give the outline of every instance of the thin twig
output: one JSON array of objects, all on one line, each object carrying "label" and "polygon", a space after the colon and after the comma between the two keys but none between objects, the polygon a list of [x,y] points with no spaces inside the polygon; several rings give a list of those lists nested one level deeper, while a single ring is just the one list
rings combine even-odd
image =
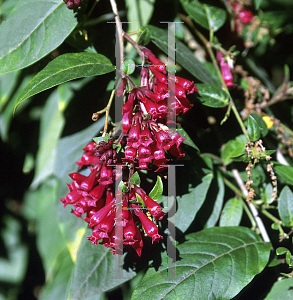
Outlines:
[{"label": "thin twig", "polygon": [[[264,241],[265,242],[270,242],[270,239],[268,235],[264,225],[260,217],[259,218],[258,212],[256,208],[253,203],[249,202],[248,201],[248,205],[257,224],[261,234]],[[248,195],[248,192],[242,180],[238,171],[239,170],[233,169],[232,172],[234,176],[234,177],[238,184],[243,194],[246,196]]]},{"label": "thin twig", "polygon": [[124,58],[124,52],[123,37],[123,33],[122,24],[119,17],[117,5],[115,1],[116,0],[110,0],[111,6],[112,6],[112,10],[115,16],[115,20],[117,29],[118,40],[120,51],[120,60],[121,64],[120,69],[122,73],[123,68]]},{"label": "thin twig", "polygon": [[101,110],[106,112],[106,114],[104,128],[102,136],[106,136],[107,131],[108,127],[108,124],[109,114],[111,106],[115,93],[115,89],[114,89],[111,94],[109,101],[105,109]]}]

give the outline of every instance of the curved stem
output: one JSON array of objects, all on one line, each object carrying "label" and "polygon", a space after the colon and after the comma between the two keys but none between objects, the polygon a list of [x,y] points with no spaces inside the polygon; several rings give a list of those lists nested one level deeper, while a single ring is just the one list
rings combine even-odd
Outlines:
[{"label": "curved stem", "polygon": [[[221,71],[219,67],[214,54],[212,50],[212,41],[208,41],[205,37],[205,36],[200,33],[194,26],[190,18],[179,13],[179,17],[184,21],[193,29],[195,33],[199,38],[205,46],[211,58],[213,64],[215,68],[222,85],[225,90],[225,92],[229,95],[230,105],[235,116],[241,128],[243,133],[249,142],[249,140],[250,140],[245,126],[238,112],[233,100],[225,83],[222,76]],[[228,115],[224,118],[224,119],[221,123],[221,124],[227,119]],[[213,36],[212,34],[211,37]]]},{"label": "curved stem", "polygon": [[[120,61],[121,63],[120,68],[121,72],[123,72],[124,54],[123,35],[122,22],[121,24],[120,18],[118,12],[117,4],[116,4],[115,0],[110,0],[111,5],[113,13],[114,13],[115,17],[116,26],[117,30],[118,40],[120,52]],[[123,73],[122,76],[123,78]]]}]

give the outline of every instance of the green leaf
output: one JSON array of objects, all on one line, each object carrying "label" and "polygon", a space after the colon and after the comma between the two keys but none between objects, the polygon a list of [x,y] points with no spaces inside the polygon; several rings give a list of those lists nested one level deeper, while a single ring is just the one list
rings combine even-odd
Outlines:
[{"label": "green leaf", "polygon": [[292,290],[293,282],[293,278],[285,278],[275,282],[270,291],[266,296],[264,299],[265,300],[277,300],[292,299],[292,294],[293,296]]},{"label": "green leaf", "polygon": [[129,21],[128,28],[128,32],[131,32],[136,31],[142,26],[147,25],[152,16],[154,9],[155,4],[155,0],[142,0],[138,1],[134,0],[126,0],[125,2],[127,9],[127,20]]},{"label": "green leaf", "polygon": [[69,281],[70,283],[70,277],[72,273],[74,265],[71,259],[69,254],[67,255],[60,255],[58,262],[58,268],[54,274],[53,273],[54,277],[49,277],[46,282],[46,283],[42,288],[40,295],[38,298],[40,300],[64,299],[67,299],[67,291],[66,291],[68,284]]},{"label": "green leaf", "polygon": [[220,87],[207,84],[197,84],[196,87],[198,88],[200,96],[199,99],[203,105],[210,106],[208,107],[221,108],[227,106],[229,103],[229,97],[227,93],[220,88]]},{"label": "green leaf", "polygon": [[98,145],[101,141],[108,142],[109,138],[110,140],[110,136],[108,133],[104,136],[95,137],[93,138],[94,142],[96,142]]},{"label": "green leaf", "polygon": [[280,165],[276,165],[275,164],[274,169],[278,176],[282,177],[283,180],[288,184],[293,185],[293,168],[290,166]]},{"label": "green leaf", "polygon": [[238,226],[240,223],[242,217],[243,211],[243,207],[241,201],[237,198],[235,197],[230,199],[225,203],[220,219],[219,226],[223,227],[224,226]]},{"label": "green leaf", "polygon": [[243,151],[245,147],[245,145],[247,141],[246,137],[243,134],[238,136],[234,139],[229,141],[225,144],[223,149],[221,151],[221,156],[225,165],[226,165],[230,164],[233,160],[232,161],[231,157],[236,157],[241,154],[243,154]]},{"label": "green leaf", "polygon": [[[199,80],[205,83],[210,84],[216,84],[219,82],[216,82],[207,70],[202,64],[201,62],[196,59],[193,52],[185,45],[180,41],[176,39],[176,48],[171,50],[176,50],[176,62],[180,64],[184,68],[192,75]],[[150,35],[152,42],[168,55],[168,49],[174,45],[168,45],[168,31],[151,25],[147,25],[147,26],[140,29],[144,31],[146,27],[147,27],[150,31]],[[175,57],[170,57],[173,59]]]},{"label": "green leaf", "polygon": [[[187,166],[183,167],[178,167],[178,174],[182,174],[176,177],[176,187],[178,187],[176,190],[177,208],[174,222],[177,228],[183,232],[186,231],[193,221],[198,211],[199,211],[205,200],[214,175],[210,173],[203,175],[199,182],[197,177],[194,171],[189,170]],[[164,205],[164,207],[172,206],[175,197],[168,198],[166,195],[162,197]],[[184,195],[181,193],[187,189]],[[189,174],[188,179],[186,178],[186,174]]]},{"label": "green leaf", "polygon": [[163,184],[162,180],[160,176],[157,176],[157,180],[155,185],[149,194],[149,197],[156,201],[159,200],[163,192]]},{"label": "green leaf", "polygon": [[256,120],[250,115],[249,114],[247,121],[247,131],[250,141],[254,142],[258,140],[260,137],[260,129],[258,124]]},{"label": "green leaf", "polygon": [[287,250],[285,258],[286,260],[286,262],[289,266],[291,264],[291,260],[292,256],[289,250],[288,252]]},{"label": "green leaf", "polygon": [[231,156],[230,159],[234,161],[243,162],[249,162],[250,160],[246,151],[242,151],[242,153],[238,155],[234,156]]},{"label": "green leaf", "polygon": [[269,131],[267,126],[265,122],[261,116],[255,113],[251,113],[250,116],[252,116],[254,118],[258,125],[262,136],[265,137],[267,135],[268,131]]},{"label": "green leaf", "polygon": [[287,186],[285,186],[282,190],[279,197],[279,202],[278,209],[280,217],[284,225],[285,226],[289,227],[293,226],[293,203],[292,198],[293,200],[293,194],[289,187]]},{"label": "green leaf", "polygon": [[212,210],[212,212],[207,221],[205,225],[206,229],[207,228],[215,226],[218,220],[222,209],[225,191],[225,187],[223,179],[220,173],[221,172],[217,172],[217,179],[216,177],[218,187],[217,192],[216,198],[213,205]]},{"label": "green leaf", "polygon": [[135,66],[136,66],[135,62],[131,59],[127,59],[124,61],[123,68],[123,72],[129,75],[131,75],[135,70]]},{"label": "green leaf", "polygon": [[181,2],[184,9],[196,23],[206,29],[216,31],[223,26],[226,20],[226,11],[223,9],[213,6],[206,4],[201,3],[197,1],[190,2],[185,0],[182,0]]},{"label": "green leaf", "polygon": [[151,40],[150,35],[150,31],[148,27],[141,27],[139,30],[141,33],[138,39],[138,42],[137,43],[141,45],[147,45],[150,41]]},{"label": "green leaf", "polygon": [[182,142],[185,144],[193,148],[199,152],[200,152],[199,148],[198,148],[187,133],[181,126],[177,124],[176,127],[176,132],[178,132],[179,133],[181,137],[185,138],[186,139]]},{"label": "green leaf", "polygon": [[262,0],[254,0],[255,9],[258,10],[260,7]]},{"label": "green leaf", "polygon": [[[98,295],[106,291],[110,290],[134,277],[137,274],[131,270],[128,272],[122,269],[123,261],[123,257],[114,256],[111,252],[111,248],[107,248],[102,245],[95,246],[86,239],[92,234],[92,230],[88,229],[83,239],[78,253],[75,267],[71,282],[69,295],[68,299],[75,300],[85,299],[88,297]],[[119,268],[121,262],[121,271]]]},{"label": "green leaf", "polygon": [[69,53],[61,55],[52,61],[31,80],[18,98],[15,108],[24,100],[36,94],[55,86],[77,78],[87,77],[100,75],[108,73],[115,69],[110,60],[101,54],[83,52],[85,53]]},{"label": "green leaf", "polygon": [[[155,294],[157,299],[188,299],[192,300],[205,299],[213,299],[230,300],[235,296],[258,274],[263,270],[269,259],[271,244],[262,242],[259,236],[254,232],[247,228],[241,227],[215,227],[202,230],[199,232],[190,234],[185,237],[187,241],[177,246],[180,256],[180,260],[176,260],[176,267],[172,266],[168,268],[168,258],[166,252],[162,257],[162,266],[160,266],[158,271],[151,269],[147,271],[142,281],[135,290],[132,296],[131,300],[145,300],[152,299]],[[176,276],[168,277],[168,274],[176,274]]]},{"label": "green leaf", "polygon": [[118,186],[118,190],[121,192],[128,192],[128,189],[122,180],[121,180]]},{"label": "green leaf", "polygon": [[[65,242],[58,226],[56,214],[56,205],[58,181],[51,178],[43,183],[38,190],[28,192],[25,197],[25,210],[27,215],[31,215],[32,219],[36,222],[38,230],[37,245],[38,250],[42,258],[42,262],[46,275],[51,277],[59,268],[59,257],[69,255]],[[34,215],[30,214],[30,211],[33,211]]]},{"label": "green leaf", "polygon": [[55,49],[59,46],[77,25],[77,21],[74,15],[73,11],[68,10],[66,6],[62,0],[28,0],[24,1],[19,1],[16,5],[13,10],[4,21],[0,24],[0,38],[1,42],[0,53],[0,74],[2,74],[24,68],[36,62]]},{"label": "green leaf", "polygon": [[[31,187],[35,188],[47,177],[53,173],[55,160],[56,156],[56,150],[57,144],[62,132],[63,128],[65,124],[65,120],[63,115],[63,111],[59,109],[59,103],[61,99],[60,90],[62,89],[56,89],[50,96],[47,100],[42,112],[41,120],[40,124],[39,145],[36,160],[36,168],[34,178]],[[67,103],[72,96],[73,96],[73,92],[69,90],[65,98]]]},{"label": "green leaf", "polygon": [[140,177],[137,171],[132,175],[131,179],[130,177],[130,182],[135,185],[139,186],[140,184]]},{"label": "green leaf", "polygon": [[[0,96],[3,101],[1,104],[5,104],[6,101],[10,101],[5,105],[1,106],[4,107],[3,111],[0,116],[0,128],[1,138],[5,141],[7,141],[9,136],[8,135],[10,127],[13,117],[13,112],[16,101],[18,97],[21,93],[22,91],[31,79],[33,77],[30,74],[25,76],[22,79],[19,85],[17,85],[17,83],[18,77],[13,79],[12,78],[11,74],[15,74],[19,72],[17,70],[16,72],[5,74],[0,77],[1,84],[0,89]],[[2,80],[5,78],[3,77],[7,77],[10,78],[10,82],[15,84],[16,85],[13,94],[7,94],[4,92],[9,90],[2,88],[2,83],[6,85],[7,86],[8,84],[6,80]],[[25,108],[25,106],[21,106],[23,107],[19,110],[20,114],[21,110]],[[29,104],[29,102],[26,103]]]}]

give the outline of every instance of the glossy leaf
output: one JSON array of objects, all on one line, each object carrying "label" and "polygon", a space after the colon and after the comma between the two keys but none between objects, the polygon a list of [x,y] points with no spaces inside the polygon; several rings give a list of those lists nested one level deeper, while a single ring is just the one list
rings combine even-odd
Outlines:
[{"label": "glossy leaf", "polygon": [[85,53],[69,53],[61,55],[52,61],[32,79],[22,92],[17,101],[16,107],[23,101],[29,97],[55,86],[77,78],[87,77],[100,75],[108,73],[115,69],[110,60],[101,54],[83,52]]},{"label": "glossy leaf", "polygon": [[196,1],[190,2],[191,1],[182,0],[181,2],[184,9],[196,23],[206,29],[216,31],[223,26],[226,20],[226,11],[223,9]]},{"label": "glossy leaf", "polygon": [[[269,258],[271,244],[262,242],[259,236],[248,228],[240,227],[213,227],[186,236],[187,241],[177,246],[181,260],[176,260],[176,269],[172,265],[168,270],[167,256],[165,252],[162,258],[162,264],[157,272],[153,269],[149,269],[141,283],[135,290],[132,296],[132,300],[143,300],[152,299],[155,294],[157,299],[187,299],[194,300],[201,299],[230,300],[235,296],[259,273],[263,270],[267,263]],[[168,276],[168,274],[174,274],[174,277]]]},{"label": "glossy leaf", "polygon": [[130,177],[130,182],[135,185],[139,186],[140,184],[140,177],[137,171],[132,175],[131,179]]},{"label": "glossy leaf", "polygon": [[289,250],[287,248],[283,247],[279,247],[276,249],[276,253],[277,255],[281,255],[287,253]]},{"label": "glossy leaf", "polygon": [[157,180],[155,185],[149,194],[149,197],[156,201],[159,200],[163,192],[163,184],[162,180],[160,176],[157,176]]},{"label": "glossy leaf", "polygon": [[264,137],[266,136],[268,132],[268,128],[265,122],[262,117],[255,113],[251,113],[250,116],[252,116],[258,124],[260,131],[262,136]]},{"label": "glossy leaf", "polygon": [[244,148],[247,141],[246,137],[243,134],[238,136],[234,139],[229,141],[225,144],[223,149],[221,151],[221,156],[225,165],[226,165],[230,164],[233,160],[232,161],[231,157],[237,156],[243,153]]},{"label": "glossy leaf", "polygon": [[254,142],[258,140],[260,137],[260,129],[258,124],[256,120],[250,115],[249,114],[247,121],[247,131],[250,141]]},{"label": "glossy leaf", "polygon": [[203,105],[209,106],[210,107],[219,108],[227,106],[229,103],[229,97],[227,93],[220,88],[221,87],[205,84],[197,84],[197,87],[199,91],[200,96],[199,99]]},{"label": "glossy leaf", "polygon": [[135,66],[136,66],[134,61],[131,59],[127,59],[124,61],[123,68],[123,72],[129,75],[131,75],[135,70]]},{"label": "glossy leaf", "polygon": [[177,124],[176,127],[176,132],[178,132],[179,133],[181,137],[185,138],[186,139],[182,142],[185,144],[193,148],[199,152],[200,151],[198,147],[197,147],[193,141],[187,133],[181,126]]},{"label": "glossy leaf", "polygon": [[221,215],[219,224],[221,227],[226,226],[238,226],[240,223],[242,217],[243,211],[243,207],[240,200],[235,197],[230,199],[225,203],[225,204]]},{"label": "glossy leaf", "polygon": [[288,184],[293,185],[293,168],[291,166],[279,165],[275,165],[274,167],[274,171],[276,172],[278,176],[282,177],[283,180]]},{"label": "glossy leaf", "polygon": [[4,21],[0,24],[0,38],[1,42],[0,53],[0,74],[2,74],[24,68],[36,62],[42,58],[60,45],[71,32],[77,24],[77,20],[74,16],[73,11],[69,11],[62,0],[28,0],[24,1],[20,1],[15,5],[13,10]]},{"label": "glossy leaf", "polygon": [[[168,54],[168,49],[169,47],[173,48],[172,50],[176,51],[176,61],[192,75],[199,80],[205,83],[210,84],[218,84],[212,77],[205,67],[197,60],[192,52],[180,41],[176,39],[176,48],[174,49],[173,46],[168,44],[168,31],[151,25],[147,25],[148,30],[149,28],[151,41],[167,54]],[[140,31],[144,31],[146,27],[142,27]],[[175,58],[170,57],[173,59]]]},{"label": "glossy leaf", "polygon": [[293,204],[292,200],[293,198],[293,194],[289,187],[287,186],[285,186],[282,190],[279,197],[279,202],[278,209],[280,217],[284,225],[289,227],[293,226]]},{"label": "glossy leaf", "polygon": [[[123,263],[123,257],[115,256],[110,252],[111,248],[107,248],[101,245],[96,246],[90,243],[86,238],[91,235],[92,230],[88,229],[83,239],[80,249],[79,249],[74,272],[72,278],[69,295],[68,299],[75,300],[85,299],[88,297],[98,295],[115,287],[127,281],[137,274],[131,270],[127,272],[122,268]],[[121,267],[119,267],[119,263],[122,263]]]}]

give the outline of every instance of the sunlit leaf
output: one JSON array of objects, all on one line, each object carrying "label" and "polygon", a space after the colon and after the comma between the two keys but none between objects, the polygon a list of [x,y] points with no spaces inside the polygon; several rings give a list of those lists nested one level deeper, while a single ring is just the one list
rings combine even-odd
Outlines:
[{"label": "sunlit leaf", "polygon": [[25,1],[18,1],[11,13],[8,16],[0,25],[0,38],[1,42],[0,53],[0,74],[2,74],[27,67],[42,58],[60,45],[77,25],[77,21],[74,16],[73,11],[69,11],[62,0],[27,0]]},{"label": "sunlit leaf", "polygon": [[24,100],[36,94],[55,86],[77,78],[87,77],[100,75],[111,72],[115,69],[110,60],[101,54],[83,52],[85,53],[69,53],[61,55],[52,61],[32,79],[22,92],[17,101],[16,107]]},{"label": "sunlit leaf", "polygon": [[[230,300],[235,296],[259,273],[263,270],[269,259],[271,244],[262,242],[259,236],[248,228],[240,227],[215,227],[202,230],[199,232],[190,234],[185,237],[187,241],[177,246],[181,258],[176,260],[176,268],[173,264],[168,269],[167,254],[163,255],[162,260],[162,264],[157,272],[152,268],[148,270],[140,285],[136,288],[132,296],[132,300],[143,300],[152,299],[153,295],[156,295],[156,299],[215,299]],[[167,274],[175,274],[172,277]]]}]

